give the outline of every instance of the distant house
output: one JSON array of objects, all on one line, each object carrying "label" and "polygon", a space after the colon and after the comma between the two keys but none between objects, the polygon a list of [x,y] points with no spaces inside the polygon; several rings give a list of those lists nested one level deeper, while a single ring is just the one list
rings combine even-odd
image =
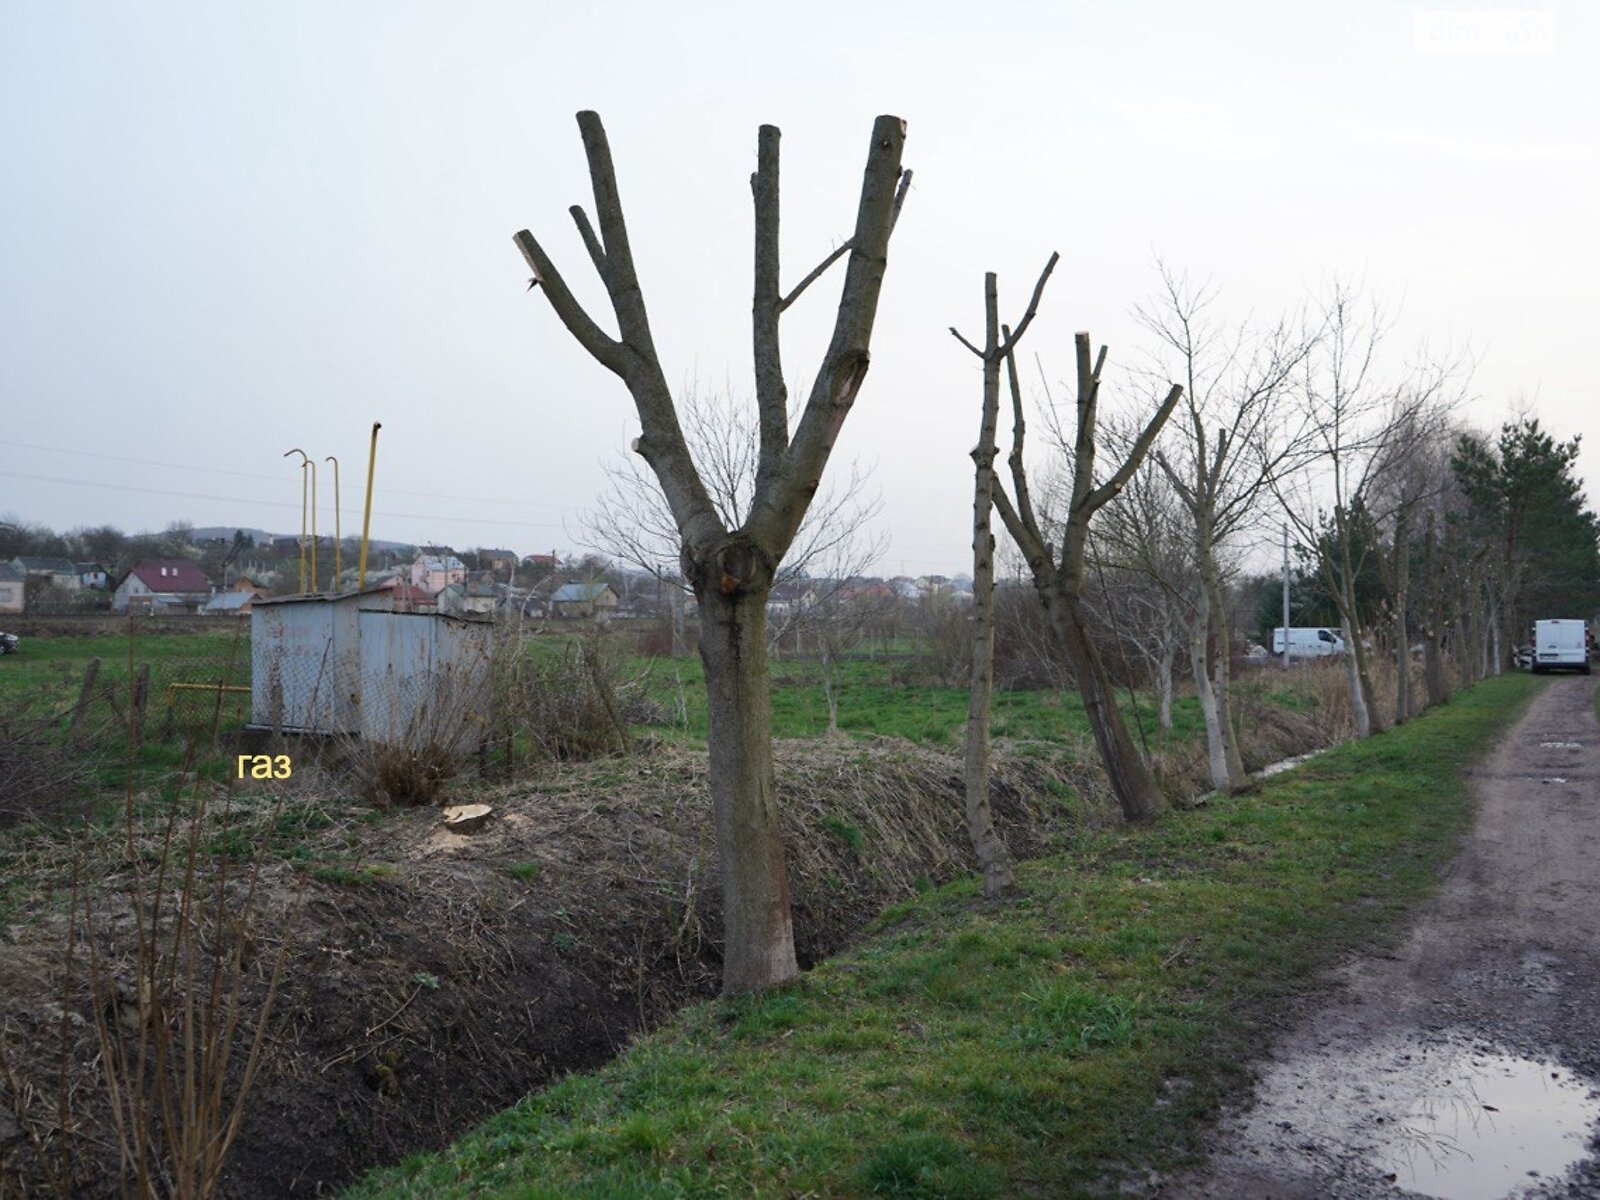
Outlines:
[{"label": "distant house", "polygon": [[25,556],[12,559],[12,565],[26,578],[36,578],[48,581],[46,586],[54,586],[70,592],[79,591],[80,584],[77,566],[71,560],[61,557],[38,557]]},{"label": "distant house", "polygon": [[452,554],[434,555],[424,553],[411,566],[411,584],[435,596],[451,584],[464,581],[466,574],[465,564]]},{"label": "distant house", "polygon": [[559,618],[586,618],[605,615],[616,609],[621,598],[607,582],[588,583],[568,581],[555,590],[550,597],[550,610],[552,615]]},{"label": "distant house", "polygon": [[259,597],[255,592],[230,590],[214,594],[200,609],[201,616],[221,616],[244,617],[250,615],[252,603]]},{"label": "distant house", "polygon": [[491,571],[470,572],[464,581],[450,584],[437,595],[438,610],[442,613],[456,616],[492,614],[502,601],[507,589],[496,581]]},{"label": "distant house", "polygon": [[508,579],[517,567],[519,559],[515,552],[503,549],[478,549],[477,556],[480,568],[491,571],[497,576]]},{"label": "distant house", "polygon": [[249,615],[254,600],[269,595],[267,591],[245,576],[240,576],[227,590],[216,593],[200,610],[203,616],[230,616],[243,617]]},{"label": "distant house", "polygon": [[80,588],[94,590],[106,590],[109,586],[109,578],[108,573],[102,565],[96,562],[75,563]]},{"label": "distant house", "polygon": [[9,562],[0,561],[0,613],[21,613],[25,606],[25,587],[23,574]]},{"label": "distant house", "polygon": [[437,597],[423,589],[412,584],[398,575],[392,575],[372,585],[378,589],[389,593],[391,612],[431,612],[437,610]]},{"label": "distant house", "polygon": [[192,561],[180,559],[146,560],[134,566],[113,593],[112,608],[119,612],[134,610],[174,612],[196,611],[210,599],[213,589],[204,572]]}]

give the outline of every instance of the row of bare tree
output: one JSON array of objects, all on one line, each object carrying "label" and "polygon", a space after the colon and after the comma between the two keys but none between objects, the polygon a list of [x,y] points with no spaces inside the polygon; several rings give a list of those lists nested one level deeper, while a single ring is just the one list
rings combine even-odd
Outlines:
[{"label": "row of bare tree", "polygon": [[[1100,417],[1107,353],[1082,332],[1075,337],[1076,399],[1071,429],[1048,405],[1049,449],[1038,487],[1030,484],[1026,415],[1015,350],[1034,319],[1058,256],[1051,256],[1015,329],[1001,324],[995,275],[985,277],[985,333],[980,345],[951,330],[983,365],[973,513],[974,584],[967,763],[969,828],[991,893],[1011,885],[1011,866],[988,809],[988,713],[993,684],[994,509],[1031,576],[1048,628],[1082,695],[1107,774],[1127,819],[1146,820],[1158,810],[1151,769],[1125,727],[1102,647],[1135,624],[1146,632],[1134,640],[1170,707],[1175,665],[1186,655],[1205,720],[1212,782],[1226,791],[1247,787],[1230,676],[1229,581],[1267,526],[1287,522],[1333,598],[1345,632],[1352,703],[1361,735],[1378,728],[1367,631],[1376,620],[1360,581],[1379,562],[1402,668],[1393,710],[1400,721],[1418,706],[1409,684],[1410,629],[1423,634],[1427,701],[1443,699],[1447,648],[1467,680],[1504,662],[1516,618],[1518,559],[1500,470],[1506,451],[1459,435],[1450,419],[1464,379],[1459,363],[1429,359],[1396,372],[1382,360],[1387,323],[1354,289],[1336,284],[1317,305],[1271,323],[1231,326],[1213,315],[1214,293],[1163,267],[1161,295],[1138,314],[1158,350],[1131,375],[1145,409]],[[779,130],[760,127],[754,176],[753,419],[683,403],[666,382],[632,255],[616,171],[599,116],[578,114],[599,226],[577,205],[569,211],[610,302],[616,333],[603,329],[578,300],[539,241],[525,230],[514,237],[541,291],[573,338],[629,388],[640,422],[636,466],[619,472],[596,520],[600,539],[641,565],[661,562],[664,544],[697,601],[709,702],[710,777],[726,919],[724,991],[735,994],[779,984],[797,972],[771,755],[769,599],[776,584],[833,554],[829,579],[849,579],[848,546],[864,523],[854,484],[835,500],[822,483],[836,439],[863,383],[891,235],[912,178],[900,161],[907,129],[899,117],[879,116],[873,127],[852,235],[785,290],[779,255]],[[791,406],[779,332],[782,315],[840,259],[846,264],[831,339],[802,402]],[[996,469],[1003,375],[1013,427],[1005,481]]]},{"label": "row of bare tree", "polygon": [[[1387,361],[1388,323],[1375,304],[1339,282],[1314,306],[1266,325],[1230,327],[1212,316],[1214,293],[1163,267],[1161,294],[1137,313],[1158,347],[1147,375],[1183,383],[1147,388],[1146,408],[1096,429],[1096,405],[1106,351],[1090,365],[1088,335],[1077,335],[1077,418],[1070,435],[1050,402],[1050,482],[1031,491],[1024,463],[1024,408],[1009,330],[997,339],[994,276],[984,282],[989,334],[982,349],[955,335],[985,363],[974,511],[975,604],[972,715],[968,730],[968,815],[990,892],[1007,885],[1010,871],[987,814],[987,711],[992,652],[990,503],[994,504],[1031,574],[1077,681],[1111,785],[1130,821],[1156,811],[1149,773],[1121,718],[1095,644],[1133,645],[1158,685],[1163,724],[1170,724],[1175,668],[1185,650],[1206,730],[1211,783],[1229,793],[1251,786],[1242,757],[1230,667],[1236,642],[1231,577],[1278,525],[1330,599],[1349,651],[1343,658],[1357,734],[1363,738],[1449,697],[1452,679],[1466,684],[1504,668],[1531,615],[1589,616],[1600,601],[1600,530],[1573,475],[1578,442],[1559,443],[1526,414],[1506,423],[1492,441],[1457,420],[1468,374],[1464,361],[1419,354],[1399,367]],[[993,472],[1000,362],[1007,367],[1013,414],[1010,498]],[[1374,692],[1373,653],[1384,642],[1395,657],[1393,697]],[[1110,452],[1114,467],[1097,476],[1096,450]],[[1032,318],[1051,258],[1020,329]],[[1420,648],[1421,681],[1413,679],[1413,657]]]}]

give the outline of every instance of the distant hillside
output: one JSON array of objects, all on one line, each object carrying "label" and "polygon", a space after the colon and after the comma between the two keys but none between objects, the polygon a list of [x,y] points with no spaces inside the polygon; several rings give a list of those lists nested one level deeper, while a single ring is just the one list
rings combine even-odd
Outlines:
[{"label": "distant hillside", "polygon": [[[192,535],[197,541],[216,538],[231,539],[236,531],[240,529],[258,545],[267,545],[273,537],[298,536],[294,533],[276,534],[257,528],[234,526],[212,526],[210,527],[197,527],[192,530]],[[415,544],[377,539],[372,539],[369,544],[373,548],[386,551],[402,549]],[[327,536],[327,531],[320,531],[318,536]]]}]

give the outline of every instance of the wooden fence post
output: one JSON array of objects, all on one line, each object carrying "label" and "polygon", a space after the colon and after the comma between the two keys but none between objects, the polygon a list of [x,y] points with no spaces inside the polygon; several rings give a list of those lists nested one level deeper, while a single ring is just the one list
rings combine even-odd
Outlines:
[{"label": "wooden fence post", "polygon": [[150,668],[148,663],[139,663],[136,668],[133,684],[133,689],[128,718],[128,732],[131,745],[136,751],[142,742],[149,687]]},{"label": "wooden fence post", "polygon": [[75,746],[83,719],[91,699],[101,665],[101,659],[93,656],[86,666],[79,699],[73,710],[66,737],[68,747]]}]

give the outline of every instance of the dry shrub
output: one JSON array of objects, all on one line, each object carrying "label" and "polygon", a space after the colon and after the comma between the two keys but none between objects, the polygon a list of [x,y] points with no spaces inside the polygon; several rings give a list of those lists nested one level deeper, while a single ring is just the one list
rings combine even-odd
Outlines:
[{"label": "dry shrub", "polygon": [[[20,993],[0,1007],[0,1114],[8,1114],[14,1136],[0,1139],[0,1194],[121,1195],[141,1200],[213,1197],[244,1123],[254,1085],[276,1053],[273,1014],[299,909],[298,898],[268,917],[258,863],[233,870],[227,839],[235,815],[231,801],[219,805],[196,779],[191,761],[162,817],[142,810],[130,788],[122,829],[87,827],[57,847],[70,860],[67,910],[49,920],[57,932],[55,962],[12,957]],[[263,818],[269,826],[278,815],[275,802]]]},{"label": "dry shrub", "polygon": [[510,684],[507,700],[512,726],[522,732],[543,758],[559,761],[581,760],[629,749],[628,726],[632,724],[660,724],[666,719],[662,708],[646,694],[644,676],[630,677],[623,670],[623,650],[615,639],[602,636],[598,630],[584,635],[580,644],[568,644],[560,654],[520,664]]},{"label": "dry shrub", "polygon": [[924,649],[917,665],[922,676],[943,687],[962,687],[967,685],[971,671],[972,647],[972,624],[970,608],[943,603],[926,612],[921,623]]},{"label": "dry shrub", "polygon": [[1068,687],[1072,685],[1071,673],[1037,594],[1032,587],[1003,587],[995,591],[995,682],[997,688],[1015,690]]},{"label": "dry shrub", "polygon": [[636,651],[643,658],[671,658],[681,654],[695,654],[698,649],[696,633],[694,627],[687,625],[675,634],[671,618],[662,618],[637,634]]},{"label": "dry shrub", "polygon": [[412,690],[386,696],[388,711],[386,736],[346,739],[344,759],[362,797],[379,805],[419,806],[437,803],[447,783],[458,774],[466,758],[487,738],[494,701],[488,668],[440,671],[402,685]]},{"label": "dry shrub", "polygon": [[427,742],[415,747],[402,744],[355,741],[347,759],[364,800],[380,805],[421,806],[437,803],[445,785],[459,773],[461,759],[459,753],[435,742]]},{"label": "dry shrub", "polygon": [[[92,777],[95,765],[91,757],[76,753],[63,744],[55,717],[42,711],[33,701],[21,700],[0,707],[0,828],[20,822],[64,814],[72,808],[83,784]],[[92,744],[102,740],[96,736],[85,739]]]}]

